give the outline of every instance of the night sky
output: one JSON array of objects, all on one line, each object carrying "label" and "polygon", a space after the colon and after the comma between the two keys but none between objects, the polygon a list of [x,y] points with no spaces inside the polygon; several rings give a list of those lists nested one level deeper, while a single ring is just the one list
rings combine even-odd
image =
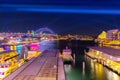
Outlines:
[{"label": "night sky", "polygon": [[61,1],[55,0],[46,0],[42,1],[38,0],[39,1],[28,0],[30,1],[24,0],[17,1],[15,0],[0,0],[0,32],[5,32],[9,31],[16,32],[27,32],[27,30],[36,30],[43,27],[47,27],[59,34],[68,34],[66,33],[75,34],[84,34],[88,35],[97,36],[101,31],[106,30],[120,28],[120,1],[110,0],[102,0],[98,1],[92,0],[77,1],[70,0],[72,1],[66,0],[59,0]]}]

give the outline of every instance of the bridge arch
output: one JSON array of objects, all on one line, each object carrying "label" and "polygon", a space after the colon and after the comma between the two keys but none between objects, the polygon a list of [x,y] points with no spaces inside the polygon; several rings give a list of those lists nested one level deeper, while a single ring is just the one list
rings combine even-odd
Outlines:
[{"label": "bridge arch", "polygon": [[46,27],[45,28],[41,28],[35,31],[36,34],[43,34],[44,32],[48,32],[50,34],[54,34],[56,33],[52,30]]}]

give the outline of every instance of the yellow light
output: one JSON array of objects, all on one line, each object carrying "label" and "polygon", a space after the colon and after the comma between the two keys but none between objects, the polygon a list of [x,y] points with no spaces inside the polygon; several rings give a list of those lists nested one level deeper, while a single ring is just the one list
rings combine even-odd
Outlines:
[{"label": "yellow light", "polygon": [[104,31],[102,31],[102,33],[97,37],[100,39],[106,39],[106,34],[108,34]]}]

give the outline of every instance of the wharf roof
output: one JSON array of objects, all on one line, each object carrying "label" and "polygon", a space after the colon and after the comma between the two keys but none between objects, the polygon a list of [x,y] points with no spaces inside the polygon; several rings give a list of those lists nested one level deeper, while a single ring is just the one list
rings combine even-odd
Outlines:
[{"label": "wharf roof", "polygon": [[119,56],[120,58],[120,50],[111,48],[105,47],[96,46],[92,47],[89,47],[87,48],[97,50],[103,52],[104,52],[104,53],[112,56],[117,57]]},{"label": "wharf roof", "polygon": [[16,50],[10,50],[8,51],[4,51],[0,52],[0,54],[5,54],[10,52],[14,52]]}]

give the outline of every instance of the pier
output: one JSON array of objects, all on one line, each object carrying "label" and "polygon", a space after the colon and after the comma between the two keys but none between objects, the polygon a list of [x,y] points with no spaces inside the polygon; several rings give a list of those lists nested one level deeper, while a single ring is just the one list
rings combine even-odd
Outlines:
[{"label": "pier", "polygon": [[45,50],[42,54],[35,58],[33,58],[30,60],[25,64],[19,68],[14,72],[10,74],[10,75],[3,79],[4,80],[66,80],[64,69],[64,67],[63,62],[61,58],[59,58],[59,52],[60,51],[56,50],[52,49],[54,50]]},{"label": "pier", "polygon": [[120,58],[120,53],[119,55],[120,51],[120,50],[114,49],[113,48],[101,47],[96,46],[94,47],[87,47],[89,48],[89,52],[86,53],[86,55],[90,57],[100,63],[112,70],[118,74],[120,74],[120,62],[119,64]]}]

